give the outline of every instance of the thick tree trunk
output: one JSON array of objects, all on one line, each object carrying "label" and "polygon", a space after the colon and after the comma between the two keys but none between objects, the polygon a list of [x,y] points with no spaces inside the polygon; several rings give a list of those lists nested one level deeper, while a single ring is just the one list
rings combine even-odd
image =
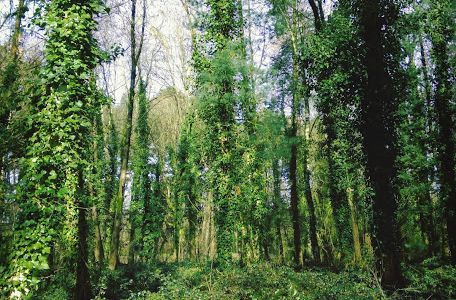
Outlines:
[{"label": "thick tree trunk", "polygon": [[[274,160],[272,164],[273,182],[273,207],[271,212],[268,216],[265,223],[268,228],[271,227],[275,228],[277,233],[279,233],[277,230],[279,228],[281,221],[277,216],[281,215],[280,214],[281,201],[280,184],[280,178],[278,161]],[[268,239],[271,237],[263,234],[263,239]],[[279,243],[279,253],[281,246]],[[276,236],[279,237],[279,235]],[[269,257],[269,252],[268,255]]]},{"label": "thick tree trunk", "polygon": [[[306,200],[309,216],[309,231],[312,255],[313,257],[314,263],[319,264],[321,260],[317,236],[317,223],[315,206],[311,188],[309,162],[309,144],[311,136],[309,127],[310,121],[310,106],[308,94],[304,99],[304,135],[305,139],[303,145],[303,158],[304,188],[304,192]],[[305,83],[307,78],[303,75],[303,82]],[[302,70],[301,74],[305,74],[305,70]]]},{"label": "thick tree trunk", "polygon": [[211,192],[208,192],[207,198],[204,204],[203,209],[202,223],[201,234],[201,244],[200,248],[201,248],[200,254],[204,256],[205,257],[209,257],[210,251],[211,230],[212,208],[212,203],[213,199],[212,194]]},{"label": "thick tree trunk", "polygon": [[337,233],[337,241],[340,247],[342,244],[341,240],[344,238],[342,236],[344,231],[345,225],[343,220],[345,216],[341,216],[343,209],[344,205],[343,200],[343,195],[336,185],[337,183],[334,160],[332,157],[332,144],[335,139],[334,135],[330,133],[330,125],[325,125],[326,129],[327,139],[326,144],[326,156],[328,164],[328,184],[329,194],[333,211],[333,216]]},{"label": "thick tree trunk", "polygon": [[[115,195],[118,172],[117,173],[118,165],[117,161],[118,155],[118,145],[117,132],[114,121],[113,116],[111,111],[109,111],[109,119],[108,126],[109,130],[107,130],[109,133],[107,139],[109,162],[109,170],[108,177],[105,184],[105,192],[106,194],[104,206],[105,210],[110,211],[111,208],[115,199]],[[105,225],[105,229],[109,226]]]},{"label": "thick tree trunk", "polygon": [[102,171],[99,162],[99,155],[103,156],[103,151],[104,145],[102,141],[100,146],[99,141],[103,139],[103,132],[101,116],[97,116],[92,124],[94,129],[92,133],[94,138],[93,149],[93,163],[94,165],[92,171],[93,175],[92,180],[94,182],[89,182],[89,191],[92,201],[96,201],[94,202],[91,208],[91,214],[92,222],[94,227],[95,243],[93,248],[95,261],[100,266],[104,259],[104,253],[101,228],[98,214],[98,210],[97,205],[99,205],[97,198],[97,194],[102,187]]},{"label": "thick tree trunk", "polygon": [[[153,196],[154,202],[150,205],[149,209],[152,211],[153,208],[154,212],[152,215],[154,219],[153,225],[155,230],[160,230],[162,226],[161,219],[157,218],[160,213],[162,204],[161,202],[162,200],[161,177],[162,173],[162,169],[159,157],[157,163],[155,167],[155,184],[153,188]],[[154,245],[154,256],[158,255],[159,249]],[[157,234],[157,236],[155,239],[155,244],[157,246],[160,235]]]},{"label": "thick tree trunk", "polygon": [[373,229],[376,255],[379,268],[383,274],[382,279],[382,284],[387,287],[394,287],[402,284],[402,277],[400,265],[400,237],[399,228],[395,216],[397,208],[397,192],[393,183],[396,176],[395,162],[396,158],[395,139],[395,125],[394,118],[396,103],[393,86],[386,61],[384,29],[389,27],[382,15],[379,1],[362,0],[360,4],[360,21],[362,36],[366,47],[365,64],[368,79],[364,98],[361,103],[363,146],[367,161],[367,173],[374,191],[373,202]]},{"label": "thick tree trunk", "polygon": [[274,211],[273,213],[276,217],[272,220],[276,228],[278,246],[280,258],[281,263],[284,263],[284,252],[282,235],[280,226],[281,226],[282,221],[280,217],[282,212],[281,209],[282,205],[281,192],[281,177],[279,167],[279,161],[274,159],[272,166],[273,177],[274,183]]},{"label": "thick tree trunk", "polygon": [[293,7],[292,18],[291,32],[292,54],[292,80],[291,84],[292,92],[291,123],[288,134],[291,141],[291,152],[289,164],[290,199],[290,206],[293,231],[294,259],[295,269],[298,270],[301,268],[301,221],[299,209],[299,201],[297,175],[297,159],[299,142],[298,141],[298,123],[299,97],[301,96],[299,86],[299,52],[297,42],[298,42],[297,13],[297,7]]}]

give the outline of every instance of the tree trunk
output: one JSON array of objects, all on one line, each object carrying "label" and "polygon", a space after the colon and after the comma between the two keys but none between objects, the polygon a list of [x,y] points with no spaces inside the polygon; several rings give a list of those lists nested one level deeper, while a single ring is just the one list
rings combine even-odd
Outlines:
[{"label": "tree trunk", "polygon": [[315,28],[317,32],[321,30],[322,26],[322,22],[321,17],[323,12],[320,12],[319,10],[319,6],[321,9],[321,4],[319,1],[319,5],[318,7],[314,0],[308,0],[309,3],[311,7],[313,15],[314,15],[314,22]]},{"label": "tree trunk", "polygon": [[304,174],[305,196],[308,208],[309,216],[309,230],[311,246],[312,253],[313,259],[316,264],[319,264],[321,261],[318,243],[317,234],[316,215],[314,201],[312,195],[310,183],[310,171],[307,167],[307,156],[306,154]]},{"label": "tree trunk", "polygon": [[100,263],[103,261],[104,257],[104,253],[102,237],[101,231],[100,224],[98,217],[97,207],[95,205],[91,207],[92,218],[95,228],[95,241],[94,252],[95,262]]},{"label": "tree trunk", "polygon": [[298,130],[297,115],[298,117],[300,91],[299,86],[299,54],[297,42],[298,38],[297,25],[297,7],[293,7],[291,31],[292,55],[292,81],[291,85],[292,91],[291,126],[289,129],[289,137],[291,141],[291,153],[289,165],[290,195],[290,205],[293,230],[294,259],[295,269],[298,270],[301,268],[301,224],[299,208],[299,202],[297,176],[297,167],[298,141]]},{"label": "tree trunk", "polygon": [[[151,202],[152,197],[151,192],[152,186],[150,178],[148,173],[144,175],[144,187],[145,191],[143,203],[143,209],[144,209],[142,222],[141,227],[140,250],[141,248],[141,260],[147,257],[144,252],[145,246],[146,230],[147,232],[148,227],[152,225],[150,221],[150,214],[152,213]],[[160,175],[157,169],[155,176],[158,184]],[[160,199],[160,192],[154,194],[154,199]]]},{"label": "tree trunk", "polygon": [[[291,188],[290,205],[292,221],[293,231],[294,258],[295,268],[300,270],[301,266],[301,261],[300,257],[301,251],[301,229],[299,208],[298,204],[299,200],[298,198],[297,183],[297,146],[295,141],[291,147],[291,154],[289,170],[290,174],[290,182]],[[294,135],[292,132],[291,137],[296,138],[296,132]]]},{"label": "tree trunk", "polygon": [[15,15],[15,21],[14,30],[11,42],[11,49],[13,57],[13,61],[16,62],[19,56],[19,43],[21,35],[21,30],[22,20],[26,11],[25,1],[23,0],[19,0],[17,8]]},{"label": "tree trunk", "polygon": [[97,201],[97,195],[103,187],[102,186],[102,175],[103,171],[99,163],[99,155],[103,156],[103,151],[104,145],[103,141],[99,146],[99,142],[103,140],[103,131],[102,124],[101,115],[96,117],[93,123],[93,130],[92,134],[94,138],[93,147],[93,158],[92,175],[91,180],[88,184],[89,188],[89,193],[91,198],[94,202],[91,208],[91,216],[94,227],[95,235],[94,255],[95,261],[100,266],[104,259],[104,251],[103,246],[102,235],[98,213],[97,205],[102,204]]},{"label": "tree trunk", "polygon": [[359,233],[359,229],[358,225],[356,208],[354,202],[353,189],[351,188],[347,188],[347,196],[350,213],[352,227],[352,231],[354,255],[354,261],[355,265],[360,263],[362,258],[360,240]]},{"label": "tree trunk", "polygon": [[276,226],[276,230],[277,234],[278,244],[280,260],[281,264],[284,264],[285,260],[284,254],[284,250],[282,234],[280,225],[278,223]]},{"label": "tree trunk", "polygon": [[280,226],[282,222],[280,217],[282,212],[281,185],[281,177],[279,167],[279,161],[274,159],[272,166],[273,177],[274,183],[274,209],[273,214],[275,217],[273,220],[274,226],[275,224],[276,229],[278,244],[280,258],[282,265],[284,262],[284,256],[283,241]]},{"label": "tree trunk", "polygon": [[201,249],[200,254],[204,255],[205,257],[209,257],[210,251],[211,238],[212,204],[213,199],[212,198],[212,193],[208,192],[207,198],[204,204],[203,211],[201,235]]},{"label": "tree trunk", "polygon": [[[394,116],[397,104],[395,98],[393,85],[387,66],[385,41],[383,36],[384,28],[391,27],[382,16],[381,7],[379,1],[362,0],[360,10],[360,21],[362,37],[365,43],[366,53],[364,59],[367,76],[367,83],[365,95],[361,102],[363,146],[367,161],[367,173],[374,191],[373,200],[373,229],[376,255],[378,266],[383,274],[382,279],[382,284],[387,287],[395,287],[403,283],[400,265],[400,237],[399,228],[395,215],[397,208],[397,192],[393,184],[396,176],[395,162],[396,158],[395,139],[395,127]],[[395,4],[386,1],[392,6]]]},{"label": "tree trunk", "polygon": [[431,38],[433,45],[432,52],[435,63],[435,93],[434,97],[439,129],[439,157],[441,169],[441,192],[445,214],[447,229],[447,236],[451,257],[452,264],[456,264],[456,184],[455,174],[455,151],[454,136],[455,124],[450,105],[452,98],[452,90],[454,79],[449,73],[450,67],[448,51],[448,46],[453,37],[454,27],[454,21],[449,14],[451,1],[441,0],[437,1],[432,1],[432,9],[435,15],[433,32],[431,32]]},{"label": "tree trunk", "polygon": [[[88,226],[86,218],[86,207],[84,201],[78,200],[78,233],[77,256],[76,284],[74,294],[74,300],[88,300],[92,299],[92,293],[90,285],[90,278],[88,268],[88,246],[87,242],[88,232]],[[84,181],[83,177],[82,170],[80,170],[78,176],[78,183],[79,197],[82,198],[84,194]]]}]

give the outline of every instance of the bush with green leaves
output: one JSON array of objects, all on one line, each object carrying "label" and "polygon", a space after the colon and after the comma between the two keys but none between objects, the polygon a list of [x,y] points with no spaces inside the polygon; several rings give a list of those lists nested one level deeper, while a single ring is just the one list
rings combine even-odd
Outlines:
[{"label": "bush with green leaves", "polygon": [[415,266],[410,266],[407,270],[405,274],[410,282],[409,287],[405,288],[402,293],[404,297],[408,297],[416,299],[452,299],[456,298],[456,266],[444,265],[435,258],[426,259],[422,264]]},{"label": "bush with green leaves", "polygon": [[288,267],[283,266],[277,267],[265,263],[257,264],[242,268],[235,266],[226,267],[222,270],[214,268],[212,264],[183,263],[169,265],[163,269],[160,277],[161,283],[158,291],[152,292],[147,290],[133,293],[126,299],[348,299],[382,299],[382,291],[377,287],[374,279],[369,273],[361,271],[346,271],[339,274],[324,270],[308,270],[299,273]]}]

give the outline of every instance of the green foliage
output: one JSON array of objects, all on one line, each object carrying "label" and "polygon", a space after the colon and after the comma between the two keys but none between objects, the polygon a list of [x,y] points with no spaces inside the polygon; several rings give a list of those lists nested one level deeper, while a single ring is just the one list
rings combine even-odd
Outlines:
[{"label": "green foliage", "polygon": [[[50,2],[46,6],[46,13],[40,24],[45,29],[48,39],[45,49],[46,63],[41,72],[43,94],[36,104],[31,119],[33,130],[22,165],[23,176],[18,194],[19,213],[14,243],[14,248],[10,258],[10,268],[8,272],[8,289],[13,298],[21,298],[35,291],[44,271],[54,267],[58,263],[71,268],[77,242],[77,207],[87,205],[85,192],[81,180],[89,165],[90,133],[93,117],[99,113],[100,99],[97,95],[92,72],[98,61],[98,53],[97,46],[92,34],[96,26],[93,16],[101,11],[102,7],[100,1],[92,1],[83,5],[64,0]],[[49,261],[51,251],[55,251],[53,260]],[[63,13],[67,18],[60,18]]]},{"label": "green foliage", "polygon": [[235,207],[235,193],[236,179],[233,172],[238,158],[235,152],[236,126],[234,108],[238,100],[235,91],[235,83],[236,67],[233,61],[236,52],[231,49],[223,49],[216,53],[209,68],[201,75],[201,83],[199,95],[198,110],[205,125],[204,138],[207,142],[203,151],[207,156],[209,167],[207,178],[210,184],[214,189],[214,198],[217,209],[216,218],[218,229],[218,253],[221,261],[230,260],[233,244],[233,230]]},{"label": "green foliage", "polygon": [[110,111],[109,118],[109,122],[108,141],[107,145],[108,161],[106,170],[105,191],[106,198],[105,199],[105,209],[112,210],[111,205],[114,196],[116,192],[118,174],[117,165],[117,161],[119,153],[119,146],[118,135],[115,123],[114,123],[112,114]]},{"label": "green foliage", "polygon": [[130,294],[127,299],[382,299],[381,291],[374,287],[371,278],[362,272],[346,272],[337,274],[326,271],[305,271],[299,274],[287,267],[273,267],[267,264],[256,264],[246,268],[229,267],[222,271],[211,268],[211,264],[203,265],[185,263],[161,268],[159,291],[146,290]]},{"label": "green foliage", "polygon": [[231,39],[241,38],[243,24],[241,22],[242,19],[240,2],[233,0],[207,0],[206,3],[209,6],[210,10],[207,17],[206,24],[207,28],[206,35],[206,39],[214,43],[215,47],[214,52],[218,50],[223,50],[228,44]]},{"label": "green foliage", "polygon": [[159,267],[152,265],[130,264],[129,265],[120,267],[114,271],[104,270],[101,275],[100,282],[95,288],[95,299],[101,300],[102,299],[114,300],[127,299],[131,299],[131,295],[145,291],[157,292],[163,277],[162,272]]},{"label": "green foliage", "polygon": [[409,287],[404,290],[404,294],[402,297],[407,296],[416,299],[427,299],[431,298],[442,299],[453,299],[456,295],[456,269],[454,266],[444,265],[442,266],[440,262],[436,261],[436,258],[429,258],[420,265],[407,268],[406,275],[410,283]]},{"label": "green foliage", "polygon": [[[436,208],[434,190],[431,183],[432,169],[436,163],[434,157],[430,154],[433,150],[432,140],[436,138],[432,123],[434,112],[427,99],[431,95],[426,95],[428,91],[423,95],[419,93],[419,72],[412,57],[414,53],[413,48],[410,52],[410,63],[407,69],[408,96],[399,107],[398,113],[403,121],[400,125],[399,135],[400,151],[398,162],[400,169],[398,177],[401,189],[398,216],[403,228],[403,232],[406,233],[405,248],[411,260],[425,256],[427,252],[431,253],[436,250],[436,235],[434,225]],[[415,35],[420,35],[419,30]]]},{"label": "green foliage", "polygon": [[[151,157],[150,144],[150,128],[148,122],[149,103],[146,94],[146,89],[145,82],[141,80],[139,84],[138,101],[138,111],[135,131],[136,135],[132,162],[133,166],[133,176],[132,199],[130,210],[131,218],[131,223],[134,230],[138,231],[131,242],[132,244],[130,251],[139,252],[138,250],[151,249],[151,244],[145,245],[146,240],[150,239],[154,239],[150,231],[160,225],[152,222],[150,220],[157,217],[152,214],[153,209],[152,196],[152,180],[151,178],[152,166],[150,162]],[[149,250],[141,255],[151,254]],[[146,230],[149,231],[146,236]]]},{"label": "green foliage", "polygon": [[[100,62],[110,63],[124,52],[119,43],[102,52],[92,34],[98,28],[94,17],[104,11],[103,1],[41,0],[33,21],[45,30],[44,62],[33,59],[24,48],[24,60],[9,54],[9,46],[0,46],[0,227],[0,299],[70,299],[81,274],[76,267],[83,266],[85,284],[90,282],[96,299],[381,299],[387,297],[381,289],[382,268],[388,265],[375,265],[382,251],[399,263],[399,255],[391,257],[390,249],[398,250],[408,286],[399,288],[388,296],[399,299],[456,298],[456,270],[445,262],[455,245],[451,230],[454,205],[450,207],[453,168],[452,137],[454,129],[454,5],[450,0],[396,1],[338,1],[315,29],[309,19],[309,4],[321,5],[326,1],[288,0],[197,0],[183,1],[190,19],[196,11],[195,27],[191,31],[194,90],[179,91],[179,87],[166,87],[149,100],[146,83],[141,81],[129,91],[137,96],[137,108],[130,101],[128,132],[133,131],[131,163],[124,164],[123,171],[133,175],[130,212],[123,210],[119,185],[119,132],[125,121],[119,115],[124,106],[107,107],[102,119],[100,107],[110,101],[97,88],[94,69]],[[121,253],[129,252],[128,263],[112,271],[106,270],[104,259],[93,254],[96,247],[105,251],[110,237],[110,218],[116,204],[116,220],[128,245],[120,243]],[[383,174],[371,175],[386,165],[367,163],[365,147],[371,149],[375,159],[395,148]],[[260,69],[268,68],[264,79],[254,67],[257,57],[254,48],[265,42]],[[6,183],[4,173],[19,170],[20,185]],[[383,233],[400,224],[401,238]],[[85,235],[81,222],[89,212],[93,214]],[[385,179],[382,185],[391,192],[383,198],[375,198],[384,191],[375,184]],[[260,40],[245,41],[244,34],[262,35]],[[305,263],[298,273],[289,268],[293,258],[296,266]],[[383,77],[385,85],[368,88],[378,83],[375,77]],[[364,17],[373,11],[379,23]],[[365,134],[372,120],[379,126]],[[378,91],[390,100],[375,99]],[[272,64],[264,59],[275,51]],[[369,64],[370,54],[379,60]],[[380,250],[383,241],[392,246]],[[315,269],[306,269],[310,260]],[[29,69],[40,69],[38,76]]]},{"label": "green foliage", "polygon": [[[251,185],[252,181],[248,177],[259,179],[261,173],[257,173],[252,177],[251,171],[260,171],[250,169],[255,161],[255,149],[249,142],[247,134],[252,131],[254,119],[255,103],[249,91],[249,80],[244,80],[247,75],[244,58],[241,54],[243,43],[225,41],[222,48],[218,49],[207,66],[199,76],[199,81],[197,109],[199,116],[204,123],[202,152],[209,165],[207,176],[210,186],[214,187],[213,192],[217,211],[216,220],[219,230],[217,235],[218,247],[218,255],[221,261],[230,260],[234,245],[233,241],[235,225],[241,226],[241,219],[238,212],[251,212],[256,203],[261,203],[253,199],[255,195],[261,198],[261,194],[249,191],[249,187],[257,187],[261,192],[261,186]],[[221,7],[214,4],[215,10]],[[220,38],[224,35],[217,35],[216,39]],[[244,204],[251,208],[246,210]],[[224,30],[222,34],[228,34]],[[214,14],[221,13],[215,11]],[[238,116],[243,119],[238,120]],[[244,164],[245,168],[240,168]]]},{"label": "green foliage", "polygon": [[310,72],[316,80],[312,85],[318,93],[316,105],[321,117],[321,130],[326,136],[321,149],[327,163],[326,181],[328,185],[327,195],[330,199],[336,228],[337,251],[341,251],[342,257],[351,259],[353,243],[351,228],[349,221],[349,210],[346,190],[355,188],[355,207],[360,213],[359,225],[363,223],[361,218],[368,212],[367,198],[369,194],[364,187],[366,183],[364,176],[364,159],[361,146],[362,140],[359,126],[360,118],[360,102],[365,74],[361,60],[363,56],[363,48],[359,47],[360,42],[359,31],[343,5],[332,13],[332,15],[321,31],[307,39],[307,46],[304,53],[305,57],[310,60]]}]

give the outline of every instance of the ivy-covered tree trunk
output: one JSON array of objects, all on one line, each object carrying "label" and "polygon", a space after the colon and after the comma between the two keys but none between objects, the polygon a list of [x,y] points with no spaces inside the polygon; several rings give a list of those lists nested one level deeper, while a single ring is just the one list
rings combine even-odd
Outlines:
[{"label": "ivy-covered tree trunk", "polygon": [[[101,1],[95,0],[87,1],[54,0],[45,4],[45,13],[40,25],[45,29],[47,38],[44,51],[45,63],[41,73],[43,85],[41,96],[34,105],[32,121],[33,134],[29,139],[26,156],[22,167],[23,175],[21,188],[18,192],[18,203],[20,207],[19,221],[17,224],[15,246],[10,267],[11,298],[25,298],[34,293],[38,287],[44,271],[50,269],[49,259],[52,247],[56,245],[62,250],[53,254],[57,273],[65,268],[69,269],[75,281],[75,286],[65,288],[73,291],[73,298],[84,300],[91,298],[87,260],[87,224],[85,215],[88,207],[88,191],[84,183],[87,169],[91,160],[91,148],[90,137],[92,121],[96,115],[100,113],[101,100],[97,95],[93,79],[93,71],[99,60],[99,52],[93,33],[97,25],[94,16],[102,12],[103,8]],[[30,242],[36,246],[29,248]]]},{"label": "ivy-covered tree trunk", "polygon": [[104,206],[105,210],[110,211],[112,206],[116,190],[118,177],[118,160],[119,148],[118,135],[114,121],[113,116],[111,111],[109,111],[109,119],[107,122],[107,153],[109,160],[107,164],[107,171],[105,183],[105,199]]},{"label": "ivy-covered tree trunk", "polygon": [[299,143],[298,132],[298,118],[300,99],[301,96],[299,82],[299,53],[298,48],[297,7],[293,6],[292,11],[291,27],[290,28],[292,53],[291,88],[292,92],[291,115],[291,123],[288,132],[291,143],[291,152],[289,164],[290,196],[290,206],[293,231],[294,260],[295,268],[300,269],[302,265],[301,262],[301,220],[299,208],[298,182],[297,173],[298,147]]},{"label": "ivy-covered tree trunk", "polygon": [[[304,167],[306,168],[304,171],[304,191],[308,209],[309,217],[309,231],[311,247],[312,254],[314,263],[319,264],[321,261],[319,248],[317,234],[317,224],[316,211],[314,201],[312,194],[310,180],[310,171],[308,168],[306,163]],[[307,162],[307,157],[306,160]]]},{"label": "ivy-covered tree trunk", "polygon": [[[293,229],[294,260],[295,267],[300,270],[301,264],[301,224],[299,208],[298,183],[297,182],[297,154],[298,150],[297,137],[297,115],[298,103],[297,95],[293,95],[292,113],[291,122],[291,128],[289,129],[289,133],[290,139],[293,139],[291,147],[291,152],[289,168],[290,192],[290,205]],[[297,70],[292,71],[297,73]]]},{"label": "ivy-covered tree trunk", "polygon": [[361,108],[363,147],[367,161],[367,172],[374,193],[373,198],[373,223],[374,245],[378,266],[383,274],[382,279],[382,285],[390,287],[398,286],[402,281],[402,277],[400,265],[400,241],[399,227],[396,220],[397,200],[397,193],[394,183],[396,175],[395,163],[396,157],[396,146],[394,114],[397,106],[392,79],[388,71],[389,67],[386,58],[389,50],[384,32],[392,27],[382,15],[385,9],[390,9],[389,13],[394,13],[395,5],[393,1],[386,1],[383,7],[378,1],[363,0],[359,2],[361,35],[364,42],[365,52],[364,63],[367,75],[367,83],[364,97],[361,102]]},{"label": "ivy-covered tree trunk", "polygon": [[195,156],[194,141],[192,138],[192,134],[193,116],[190,116],[182,131],[177,152],[177,164],[176,193],[175,197],[178,198],[180,203],[183,203],[184,215],[186,218],[188,223],[188,227],[186,231],[186,250],[188,258],[192,258],[195,250],[195,240],[197,228],[197,222],[198,212],[196,194],[195,192],[197,183],[192,165],[195,162],[192,156]]},{"label": "ivy-covered tree trunk", "polygon": [[73,299],[76,300],[88,300],[92,299],[92,295],[88,265],[88,237],[89,229],[86,215],[89,207],[84,199],[86,197],[84,181],[82,170],[80,170],[78,176],[78,192],[77,196],[80,198],[75,202],[79,206],[78,211],[78,229],[77,256],[76,283]]},{"label": "ivy-covered tree trunk", "polygon": [[[333,145],[337,137],[336,129],[336,121],[334,117],[335,106],[337,105],[337,99],[328,99],[321,107],[320,109],[322,121],[326,135],[326,141],[323,149],[328,165],[328,188],[333,210],[333,217],[337,233],[336,243],[340,250],[344,245],[344,237],[346,229],[348,216],[343,209],[348,206],[344,203],[345,199],[345,196],[343,192],[339,187],[339,179],[336,174],[336,165],[333,156],[333,151],[336,150]],[[311,7],[314,19],[316,34],[321,34],[325,24],[324,12],[322,6],[322,1],[319,0],[316,4],[314,0],[308,0]],[[355,239],[353,243],[355,250],[358,248],[359,244],[359,239]],[[330,74],[325,74],[319,80],[325,79]],[[356,226],[352,223],[352,229],[354,230]],[[355,261],[357,256],[355,251]],[[344,9],[338,8],[342,11]]]},{"label": "ivy-covered tree trunk", "polygon": [[211,54],[213,66],[210,70],[202,67],[201,71],[210,73],[207,84],[212,84],[217,87],[217,93],[205,94],[205,99],[201,99],[202,108],[202,118],[208,127],[209,137],[209,166],[211,174],[211,183],[214,187],[213,194],[214,198],[217,247],[217,260],[223,264],[231,262],[234,245],[234,224],[236,214],[235,179],[235,133],[236,125],[235,106],[237,102],[235,88],[237,82],[235,78],[235,67],[230,52],[234,42],[238,42],[242,31],[239,22],[239,2],[235,0],[208,0],[207,4],[210,9],[208,16],[209,18],[207,34],[208,38],[215,46]]},{"label": "ivy-covered tree trunk", "polygon": [[352,228],[353,248],[353,256],[355,264],[359,264],[361,261],[362,256],[361,255],[361,248],[358,223],[357,214],[357,213],[354,200],[354,192],[353,188],[349,187],[348,189],[347,187],[347,194],[348,204],[350,211],[350,216]]},{"label": "ivy-covered tree trunk", "polygon": [[[151,165],[148,160],[151,158],[150,147],[151,140],[150,137],[150,129],[148,121],[149,105],[146,93],[146,84],[142,79],[139,81],[138,100],[138,109],[136,127],[136,141],[134,147],[133,172],[132,202],[130,216],[132,238],[129,244],[139,244],[141,252],[144,250],[144,243],[146,238],[146,234],[145,230],[148,229],[150,233],[158,228],[148,228],[145,226],[152,226],[149,222],[151,211],[152,190],[150,174],[151,172]],[[141,237],[136,237],[134,233],[136,228],[140,229],[142,233]],[[138,210],[141,205],[144,209],[141,218],[138,214]],[[131,246],[129,252],[134,252]]]},{"label": "ivy-covered tree trunk", "polygon": [[[311,136],[310,136],[312,128],[310,128],[310,110],[309,95],[305,95],[304,104],[304,131],[303,156],[302,158],[303,162],[304,184],[304,192],[307,204],[308,211],[309,215],[309,232],[311,245],[311,249],[314,263],[319,264],[321,261],[317,235],[317,221],[316,210],[314,200],[312,193],[311,180],[311,175],[309,165],[309,159],[310,157],[309,152],[310,140]],[[302,70],[301,73],[305,75],[305,70]],[[305,77],[303,82],[306,82]]]},{"label": "ivy-covered tree trunk", "polygon": [[439,131],[438,142],[439,140],[439,156],[441,172],[441,193],[445,214],[447,229],[448,243],[451,255],[451,262],[456,265],[456,190],[455,157],[455,125],[454,114],[450,106],[452,99],[455,79],[450,72],[451,68],[449,61],[449,51],[448,47],[454,36],[454,20],[452,12],[454,8],[452,1],[446,0],[433,0],[431,4],[430,20],[431,26],[432,56],[435,63],[435,73],[434,77],[435,89],[434,99],[437,115]]},{"label": "ivy-covered tree trunk", "polygon": [[105,199],[105,188],[103,184],[103,174],[105,173],[104,154],[104,144],[102,120],[102,116],[100,112],[95,118],[93,122],[92,138],[93,140],[93,148],[91,174],[89,174],[88,183],[87,183],[91,200],[91,216],[93,227],[93,233],[95,241],[94,240],[93,251],[95,261],[101,268],[104,258],[103,236],[100,218],[99,209],[104,207]]}]

